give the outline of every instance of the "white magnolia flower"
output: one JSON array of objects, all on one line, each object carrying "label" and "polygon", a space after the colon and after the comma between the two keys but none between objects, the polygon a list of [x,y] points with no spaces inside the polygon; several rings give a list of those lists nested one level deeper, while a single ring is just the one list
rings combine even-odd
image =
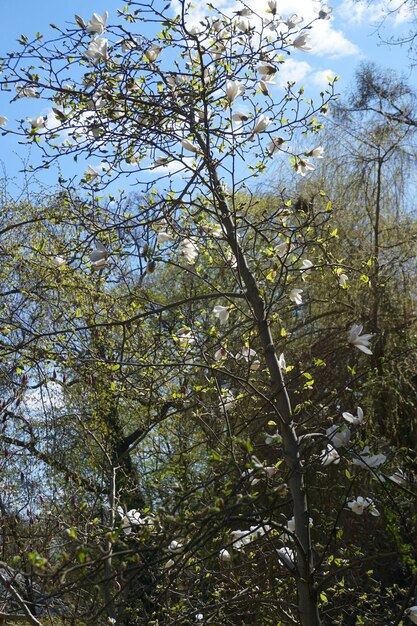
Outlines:
[{"label": "white magnolia flower", "polygon": [[290,30],[294,29],[297,25],[303,22],[303,17],[294,14],[288,18],[285,22],[289,30]]},{"label": "white magnolia flower", "polygon": [[95,63],[101,60],[108,60],[108,40],[105,38],[99,38],[93,40],[89,45],[85,55],[90,62]]},{"label": "white magnolia flower", "polygon": [[172,236],[167,233],[168,232],[163,231],[159,231],[157,234],[157,242],[158,244],[162,244],[168,241],[172,240]]},{"label": "white magnolia flower", "polygon": [[204,620],[204,615],[202,613],[198,613],[197,615],[196,613],[195,620],[198,622],[200,622]]},{"label": "white magnolia flower", "polygon": [[366,510],[372,515],[376,517],[380,515],[373,502],[370,498],[364,498],[361,495],[346,504],[350,510],[357,515],[362,515]]},{"label": "white magnolia flower", "polygon": [[227,549],[221,549],[219,553],[219,557],[220,561],[225,562],[230,562],[232,559],[232,557],[230,553]]},{"label": "white magnolia flower", "polygon": [[323,157],[324,149],[322,146],[318,146],[310,151],[308,154],[309,157],[317,158],[318,159],[322,159]]},{"label": "white magnolia flower", "polygon": [[230,307],[226,307],[221,305],[217,305],[213,308],[213,312],[216,318],[217,317],[220,321],[220,323],[224,324],[228,320],[230,313]]},{"label": "white magnolia flower", "polygon": [[189,347],[193,345],[195,342],[195,337],[192,331],[187,327],[183,327],[178,330],[177,335],[176,335],[181,345],[185,347]]},{"label": "white magnolia flower", "polygon": [[340,461],[340,456],[338,452],[335,447],[330,444],[327,444],[327,449],[322,451],[321,456],[321,462],[324,467],[331,464],[338,464]]},{"label": "white magnolia flower", "polygon": [[296,556],[295,551],[290,548],[286,546],[282,546],[284,547],[277,549],[277,553],[280,559],[289,570],[294,571],[295,569]]},{"label": "white magnolia flower", "polygon": [[173,559],[169,559],[165,564],[165,569],[170,569],[175,565],[175,561]]},{"label": "white magnolia flower", "polygon": [[21,98],[25,97],[32,98],[38,98],[39,94],[34,88],[30,87],[23,87],[17,86],[16,88],[17,94],[17,98]]},{"label": "white magnolia flower", "polygon": [[267,150],[268,152],[271,156],[280,150],[281,147],[285,141],[286,140],[279,136],[273,136],[270,141],[267,145]]},{"label": "white magnolia flower", "polygon": [[312,50],[312,48],[309,44],[310,40],[310,37],[308,33],[302,32],[293,40],[292,45],[296,48],[303,51],[308,52]]},{"label": "white magnolia flower", "polygon": [[231,537],[233,544],[233,549],[239,550],[243,547],[251,542],[250,531],[246,530],[235,530],[231,532]]},{"label": "white magnolia flower", "polygon": [[364,420],[364,416],[363,411],[361,407],[357,407],[357,413],[358,414],[354,415],[348,412],[343,412],[342,416],[346,421],[354,425],[360,425],[362,424]]},{"label": "white magnolia flower", "polygon": [[235,81],[227,80],[226,83],[226,96],[230,105],[232,104],[237,97],[241,95],[245,92],[245,88],[240,81],[236,80]]},{"label": "white magnolia flower", "polygon": [[98,242],[96,248],[89,253],[89,257],[95,269],[100,269],[104,267],[107,263],[108,256],[108,252],[104,245]]},{"label": "white magnolia flower", "polygon": [[168,548],[169,551],[173,553],[177,553],[182,551],[183,546],[184,545],[176,540],[172,540],[169,545]]},{"label": "white magnolia flower", "polygon": [[124,510],[120,506],[116,509],[121,517],[121,522],[123,531],[125,535],[130,535],[132,531],[132,526],[151,526],[155,523],[151,516],[143,516],[138,510],[134,509],[129,510],[125,515]]},{"label": "white magnolia flower", "polygon": [[407,480],[406,476],[403,471],[404,470],[398,469],[393,473],[393,474],[388,477],[390,481],[391,481],[401,486],[403,486],[407,485]]},{"label": "white magnolia flower", "polygon": [[277,0],[268,0],[268,12],[272,13],[273,16],[275,16],[277,12]]},{"label": "white magnolia flower", "polygon": [[332,12],[332,8],[326,5],[322,5],[319,10],[315,9],[318,14],[319,19],[325,20],[329,20],[330,19],[330,15]]},{"label": "white magnolia flower", "polygon": [[281,353],[278,360],[278,364],[281,370],[286,370],[286,363],[284,355],[284,353]]},{"label": "white magnolia flower", "polygon": [[8,118],[4,116],[0,116],[0,126],[5,126],[7,124],[8,120]]},{"label": "white magnolia flower", "polygon": [[296,168],[296,172],[302,176],[304,176],[310,171],[314,171],[316,167],[305,159],[300,159],[297,161]]},{"label": "white magnolia flower", "polygon": [[278,69],[275,65],[267,63],[264,63],[257,67],[257,72],[261,75],[262,79],[268,82],[270,82],[278,71]]},{"label": "white magnolia flower", "polygon": [[264,80],[260,80],[258,83],[259,89],[260,87],[261,93],[265,96],[270,96],[267,84]]},{"label": "white magnolia flower", "polygon": [[[295,533],[295,518],[294,516],[288,520],[287,523],[287,528],[289,532],[294,533]],[[313,519],[311,518],[309,518],[309,527],[312,528],[313,526]]]},{"label": "white magnolia flower", "polygon": [[66,259],[61,256],[55,256],[54,258],[53,256],[52,263],[58,268],[64,266],[66,263]]},{"label": "white magnolia flower", "polygon": [[188,140],[186,139],[185,139],[181,141],[181,144],[184,149],[193,153],[197,153],[199,149],[197,146]]},{"label": "white magnolia flower", "polygon": [[405,613],[409,618],[413,624],[417,624],[417,605],[410,607],[405,610]]},{"label": "white magnolia flower", "polygon": [[123,40],[121,43],[121,48],[124,53],[131,51],[129,50],[133,50],[137,47],[137,43],[136,38],[132,37],[131,38]]},{"label": "white magnolia flower", "polygon": [[310,274],[311,272],[311,268],[312,268],[314,264],[308,259],[304,259],[302,262],[302,266],[300,271],[303,272],[304,275]]},{"label": "white magnolia flower", "polygon": [[215,352],[214,357],[215,361],[220,361],[226,359],[228,354],[226,349],[222,347],[221,347]]},{"label": "white magnolia flower", "polygon": [[222,389],[222,394],[220,400],[219,406],[221,413],[225,414],[232,410],[236,402],[234,395],[230,390],[226,389]]},{"label": "white magnolia flower", "polygon": [[366,354],[371,355],[373,354],[369,347],[370,341],[374,335],[370,334],[360,335],[364,327],[360,324],[354,324],[351,328],[348,335],[348,342],[353,345]]},{"label": "white magnolia flower", "polygon": [[195,260],[198,255],[198,248],[196,244],[192,240],[188,239],[184,239],[182,243],[182,253],[188,263],[190,264],[194,263]]},{"label": "white magnolia flower", "polygon": [[162,51],[162,47],[155,45],[157,44],[152,44],[145,52],[144,54],[147,60],[151,62],[154,62]]},{"label": "white magnolia flower", "polygon": [[253,12],[250,8],[246,7],[243,9],[239,10],[235,12],[236,15],[240,17],[250,17],[253,13]]},{"label": "white magnolia flower", "polygon": [[386,460],[386,455],[382,454],[376,454],[372,455],[370,452],[369,446],[366,446],[359,455],[358,458],[353,458],[353,464],[362,467],[369,469],[374,469],[380,467]]},{"label": "white magnolia flower", "polygon": [[236,355],[236,360],[238,360],[245,359],[247,363],[248,362],[252,361],[256,356],[257,355],[256,351],[245,346],[241,348],[241,349]]},{"label": "white magnolia flower", "polygon": [[272,120],[266,116],[262,114],[255,122],[254,128],[252,130],[252,135],[262,132],[264,132],[269,126],[271,124]]},{"label": "white magnolia flower", "polygon": [[84,173],[84,176],[86,180],[94,180],[101,175],[99,173],[93,166],[89,165],[88,166]]},{"label": "white magnolia flower", "polygon": [[249,118],[249,116],[245,113],[238,111],[232,115],[232,120],[237,122],[242,123],[246,122]]},{"label": "white magnolia flower", "polygon": [[294,302],[297,306],[302,304],[302,298],[301,294],[303,293],[303,289],[293,288],[290,292],[289,296],[290,300]]},{"label": "white magnolia flower", "polygon": [[243,16],[242,15],[236,25],[237,29],[241,31],[246,33],[247,32],[251,29],[251,25],[250,20],[246,18],[248,17]]},{"label": "white magnolia flower", "polygon": [[101,16],[94,12],[92,17],[89,21],[86,27],[86,32],[96,33],[100,35],[104,33],[106,29],[106,23],[109,15],[107,11]]},{"label": "white magnolia flower", "polygon": [[341,287],[345,287],[346,283],[348,279],[348,276],[345,274],[343,273],[339,275],[339,284]]},{"label": "white magnolia flower", "polygon": [[258,371],[261,365],[260,361],[257,358],[250,363],[250,368],[248,368],[252,371]]},{"label": "white magnolia flower", "polygon": [[351,433],[348,427],[344,425],[333,424],[333,425],[326,429],[326,435],[330,441],[335,448],[346,447],[350,441]]}]

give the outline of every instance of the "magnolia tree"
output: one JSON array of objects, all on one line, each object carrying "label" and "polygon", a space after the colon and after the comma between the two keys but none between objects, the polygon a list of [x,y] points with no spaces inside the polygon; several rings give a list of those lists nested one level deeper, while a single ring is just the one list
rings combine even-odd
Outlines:
[{"label": "magnolia tree", "polygon": [[[357,569],[366,548],[342,537],[360,531],[359,516],[377,537],[385,529],[380,510],[383,498],[401,509],[393,494],[395,488],[409,489],[402,472],[386,473],[387,456],[362,438],[366,416],[357,399],[369,373],[373,338],[349,304],[322,326],[308,286],[325,284],[326,297],[342,303],[354,277],[349,264],[332,256],[332,204],[322,190],[311,203],[291,198],[284,185],[264,201],[254,194],[254,183],[278,159],[284,159],[288,172],[305,178],[325,155],[317,137],[333,95],[333,81],[315,102],[292,82],[279,81],[280,70],[291,54],[310,50],[308,31],[330,16],[331,8],[322,5],[310,24],[297,15],[279,17],[276,0],[270,0],[261,12],[242,5],[230,16],[208,5],[200,22],[183,2],[178,9],[128,1],[115,26],[107,13],[75,18],[74,25],[63,30],[54,24],[54,40],[20,38],[21,50],[3,60],[2,85],[16,98],[38,98],[40,108],[51,102],[47,114],[23,120],[13,132],[41,148],[44,167],[65,156],[87,160],[80,185],[60,179],[64,189],[52,199],[6,207],[11,223],[2,232],[10,273],[1,277],[5,295],[3,355],[10,361],[3,371],[6,467],[31,469],[34,483],[42,478],[44,485],[2,504],[4,516],[33,502],[19,522],[27,534],[33,525],[28,561],[17,529],[11,523],[8,573],[0,578],[7,594],[32,623],[39,623],[41,599],[27,598],[18,586],[17,566],[42,583],[49,613],[88,623],[159,624],[323,624],[363,624],[378,602],[370,602],[359,617],[351,615],[349,593],[359,602],[361,586],[344,587],[349,566],[358,576],[370,575],[367,559],[364,571]],[[390,623],[399,624],[415,592],[404,564],[404,586],[392,594]],[[387,553],[413,559],[412,524],[406,524]],[[129,199],[112,191],[127,175],[139,194]],[[379,623],[387,623],[385,604]],[[323,389],[316,393],[316,374]]]}]

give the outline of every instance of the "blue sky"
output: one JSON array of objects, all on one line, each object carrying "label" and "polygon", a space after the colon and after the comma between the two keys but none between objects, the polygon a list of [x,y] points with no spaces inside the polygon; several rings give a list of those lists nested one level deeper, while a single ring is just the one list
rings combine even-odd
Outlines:
[{"label": "blue sky", "polygon": [[[297,80],[313,95],[326,85],[328,75],[338,75],[340,79],[336,89],[343,94],[351,82],[355,69],[361,61],[374,61],[384,67],[400,70],[414,83],[415,77],[409,68],[409,63],[405,49],[381,44],[381,36],[398,35],[407,28],[408,15],[403,10],[386,20],[384,30],[379,33],[376,26],[383,13],[384,1],[374,0],[369,3],[365,0],[338,0],[331,5],[333,9],[331,20],[318,22],[312,34],[312,51],[308,53],[298,51],[289,59],[280,73],[280,80]],[[52,32],[48,23],[53,22],[57,24],[74,23],[74,13],[80,14],[87,22],[94,11],[101,14],[106,10],[110,12],[109,23],[117,21],[117,9],[122,7],[123,3],[116,0],[74,0],[70,3],[47,0],[37,3],[27,0],[11,2],[3,0],[0,55],[16,48],[16,40],[22,33],[32,37],[38,30],[47,37]],[[36,147],[29,156],[26,148],[18,144],[17,138],[10,136],[0,138],[0,160],[8,177],[17,181],[19,185],[23,175],[17,173],[24,161],[39,162]],[[11,96],[0,92],[0,114],[9,117],[8,127],[13,128],[13,119],[31,117],[46,113],[47,109],[37,100],[21,99],[11,107],[8,102]],[[315,16],[314,12],[321,4],[315,0],[278,0],[278,13],[285,18],[295,13],[304,17],[306,23]],[[230,15],[239,5],[233,0],[213,0],[213,4]],[[57,170],[36,176],[50,185],[57,176]],[[267,0],[247,0],[246,4],[260,11],[261,3],[267,6]],[[64,175],[69,176],[75,172],[73,163],[62,164]],[[196,19],[205,12],[205,3],[196,2]],[[397,0],[387,0],[392,8]],[[166,1],[160,0],[161,7],[165,5]],[[173,7],[179,0],[173,0]]]}]

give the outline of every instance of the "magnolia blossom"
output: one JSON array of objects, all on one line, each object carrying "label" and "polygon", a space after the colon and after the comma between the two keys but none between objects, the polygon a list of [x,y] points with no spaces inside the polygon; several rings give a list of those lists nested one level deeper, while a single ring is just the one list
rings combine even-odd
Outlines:
[{"label": "magnolia blossom", "polygon": [[350,510],[357,515],[362,515],[366,510],[372,515],[376,517],[380,515],[373,502],[370,498],[364,498],[361,495],[346,504]]},{"label": "magnolia blossom", "polygon": [[248,32],[251,28],[251,24],[249,20],[246,17],[242,16],[239,20],[236,25],[237,29],[243,32]]},{"label": "magnolia blossom", "polygon": [[295,27],[296,26],[304,21],[303,17],[294,14],[288,18],[285,22],[285,23],[290,30],[294,29]]},{"label": "magnolia blossom", "polygon": [[182,253],[188,263],[190,264],[194,263],[195,260],[198,255],[198,249],[196,244],[192,240],[188,239],[184,239],[182,243]]},{"label": "magnolia blossom", "polygon": [[417,605],[410,607],[405,610],[405,614],[409,617],[410,621],[414,624],[417,624]]},{"label": "magnolia blossom", "polygon": [[160,156],[156,158],[153,165],[156,167],[162,167],[168,164],[169,162],[169,158],[167,157]]},{"label": "magnolia blossom", "polygon": [[120,506],[116,509],[121,517],[121,522],[123,531],[125,535],[130,535],[133,529],[131,528],[134,526],[151,526],[155,523],[151,516],[143,516],[138,510],[134,509],[129,510],[125,515],[124,510]]},{"label": "magnolia blossom", "polygon": [[255,126],[252,130],[252,135],[265,131],[269,126],[271,124],[272,120],[266,116],[262,114],[255,122]]},{"label": "magnolia blossom", "polygon": [[195,337],[191,330],[187,327],[184,326],[178,330],[177,335],[176,335],[181,344],[185,347],[189,347],[195,343]]},{"label": "magnolia blossom", "polygon": [[95,63],[101,60],[108,60],[108,40],[105,38],[99,38],[93,40],[89,45],[85,55],[90,62]]},{"label": "magnolia blossom", "polygon": [[169,545],[168,548],[169,551],[175,553],[181,552],[183,546],[184,545],[176,540],[172,540]]},{"label": "magnolia blossom", "polygon": [[403,486],[407,485],[407,479],[405,474],[402,469],[397,469],[393,474],[388,477],[390,481],[395,483],[401,486]]},{"label": "magnolia blossom", "polygon": [[88,166],[84,173],[84,178],[85,176],[86,180],[94,180],[101,175],[99,173],[93,166],[89,165]]},{"label": "magnolia blossom", "polygon": [[284,547],[277,549],[277,553],[280,559],[289,570],[294,571],[295,569],[296,556],[295,551],[290,548],[286,546],[282,546]]},{"label": "magnolia blossom", "polygon": [[296,165],[296,172],[302,176],[304,176],[310,171],[314,171],[316,167],[305,159],[299,159]]},{"label": "magnolia blossom", "polygon": [[311,268],[312,268],[314,264],[308,259],[304,259],[302,262],[302,266],[300,271],[303,272],[303,275],[307,275],[311,273]]},{"label": "magnolia blossom", "polygon": [[17,94],[17,98],[21,98],[25,97],[32,98],[38,98],[39,94],[34,88],[30,87],[23,87],[17,86],[16,88]]},{"label": "magnolia blossom", "polygon": [[262,94],[265,96],[269,96],[270,95],[269,92],[267,85],[267,84],[264,80],[260,80],[258,83],[260,89]]},{"label": "magnolia blossom", "polygon": [[331,442],[331,443],[335,448],[346,447],[350,441],[351,433],[349,429],[346,425],[341,425],[335,424],[326,429],[326,435]]},{"label": "magnolia blossom", "polygon": [[92,17],[89,21],[86,27],[86,31],[89,32],[96,33],[100,35],[104,33],[106,29],[106,23],[109,15],[107,11],[101,16],[94,12]]},{"label": "magnolia blossom", "polygon": [[54,258],[53,256],[52,263],[58,268],[64,266],[66,263],[66,259],[61,256],[55,256]]},{"label": "magnolia blossom", "polygon": [[198,623],[199,622],[204,620],[204,615],[202,613],[197,613],[199,614],[196,614],[195,619]]},{"label": "magnolia blossom", "polygon": [[264,63],[257,68],[257,72],[262,76],[262,79],[268,82],[273,78],[278,70],[278,68],[274,65],[266,63]]},{"label": "magnolia blossom", "polygon": [[226,349],[222,347],[220,347],[214,354],[214,358],[216,362],[226,359],[228,354]]},{"label": "magnolia blossom", "polygon": [[236,15],[240,17],[248,17],[252,15],[253,13],[253,12],[250,8],[246,7],[243,9],[239,10],[235,12]]},{"label": "magnolia blossom", "polygon": [[162,50],[162,47],[155,45],[157,44],[152,44],[145,52],[144,54],[147,60],[151,62],[154,62],[157,58]]},{"label": "magnolia blossom", "polygon": [[249,118],[249,116],[245,113],[238,111],[232,115],[232,120],[238,122],[242,123],[246,122]]},{"label": "magnolia blossom", "polygon": [[245,359],[247,363],[248,362],[252,361],[256,356],[257,355],[256,351],[252,349],[245,346],[241,348],[241,349],[236,355],[236,360],[238,360]]},{"label": "magnolia blossom", "polygon": [[165,564],[165,569],[170,569],[175,565],[175,561],[173,559],[169,559]]},{"label": "magnolia blossom", "polygon": [[335,447],[330,444],[327,444],[327,449],[322,451],[321,458],[321,462],[324,467],[331,464],[338,464],[340,461],[340,456],[338,452]]},{"label": "magnolia blossom", "polygon": [[185,139],[181,141],[181,144],[184,149],[191,152],[196,153],[198,152],[199,148],[187,139]]},{"label": "magnolia blossom", "polygon": [[219,405],[220,411],[224,414],[225,414],[232,410],[236,402],[234,395],[230,390],[226,389],[222,389],[222,393]]},{"label": "magnolia blossom", "polygon": [[323,157],[324,150],[322,146],[318,146],[310,151],[308,154],[308,156],[319,159],[322,159]]},{"label": "magnolia blossom", "polygon": [[104,245],[99,242],[98,241],[97,246],[94,250],[89,253],[89,257],[95,269],[100,269],[104,267],[107,263],[108,256],[108,252]]},{"label": "magnolia blossom", "polygon": [[240,81],[236,80],[235,81],[227,80],[226,83],[226,96],[230,105],[232,104],[237,97],[241,95],[245,92],[245,88]]},{"label": "magnolia blossom", "polygon": [[272,13],[273,16],[275,16],[277,12],[277,0],[268,0],[268,12]]},{"label": "magnolia blossom", "polygon": [[163,231],[159,231],[157,234],[157,242],[158,244],[162,244],[168,241],[172,240],[172,236],[167,233],[168,232]]},{"label": "magnolia blossom", "polygon": [[360,425],[362,424],[364,420],[364,416],[363,411],[361,407],[357,407],[357,413],[356,415],[350,414],[352,413],[346,412],[342,413],[342,417],[348,422],[354,425]]},{"label": "magnolia blossom", "polygon": [[232,559],[232,557],[230,553],[227,549],[221,549],[219,553],[219,557],[220,561],[225,562],[230,562]]},{"label": "magnolia blossom", "polygon": [[309,44],[310,40],[310,37],[308,33],[302,32],[293,40],[292,45],[296,48],[303,51],[308,52],[312,50],[312,48]]},{"label": "magnolia blossom", "polygon": [[224,324],[228,320],[230,313],[230,307],[226,307],[221,305],[217,305],[213,308],[213,312],[216,318],[217,317],[220,321],[220,323]]},{"label": "magnolia blossom", "polygon": [[322,5],[317,11],[319,19],[325,20],[329,20],[330,19],[330,15],[332,12],[332,8],[326,5]]},{"label": "magnolia blossom", "polygon": [[343,273],[339,275],[339,284],[341,287],[345,287],[346,283],[348,279],[348,276],[345,274]]},{"label": "magnolia blossom", "polygon": [[7,124],[8,118],[4,116],[0,116],[0,126],[5,126]]},{"label": "magnolia blossom", "polygon": [[360,335],[364,327],[360,324],[354,324],[351,328],[348,335],[348,342],[353,345],[366,354],[371,355],[373,354],[369,347],[371,338],[375,335],[371,334]]},{"label": "magnolia blossom", "polygon": [[369,446],[366,446],[359,455],[358,458],[353,458],[353,464],[362,467],[369,469],[373,469],[377,468],[383,464],[386,460],[386,455],[382,454],[378,454],[372,455],[370,452]]},{"label": "magnolia blossom", "polygon": [[301,294],[303,293],[303,289],[293,288],[290,292],[289,296],[290,300],[294,302],[297,306],[302,304],[302,298]]},{"label": "magnolia blossom", "polygon": [[285,144],[285,139],[279,136],[273,136],[270,142],[266,145],[268,153],[272,156],[273,155],[280,150],[281,147],[284,142]]},{"label": "magnolia blossom", "polygon": [[279,355],[278,364],[281,370],[286,370],[286,363],[284,355],[284,353],[282,353]]}]

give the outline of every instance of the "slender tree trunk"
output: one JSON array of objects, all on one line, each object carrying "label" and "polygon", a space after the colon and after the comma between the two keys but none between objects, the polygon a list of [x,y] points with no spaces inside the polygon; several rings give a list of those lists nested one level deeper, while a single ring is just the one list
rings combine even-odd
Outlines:
[{"label": "slender tree trunk", "polygon": [[317,595],[314,582],[308,507],[302,462],[300,458],[300,447],[294,427],[290,400],[285,385],[266,313],[266,308],[255,278],[248,266],[238,240],[226,197],[222,194],[220,182],[215,174],[216,198],[221,222],[226,233],[228,242],[236,258],[238,271],[246,289],[247,299],[252,308],[258,328],[259,334],[271,380],[271,400],[274,404],[280,417],[280,432],[282,439],[284,456],[288,471],[288,486],[293,502],[293,510],[295,522],[295,532],[298,542],[296,547],[297,561],[296,581],[298,596],[298,607],[301,626],[320,626],[321,622],[317,604]]}]

